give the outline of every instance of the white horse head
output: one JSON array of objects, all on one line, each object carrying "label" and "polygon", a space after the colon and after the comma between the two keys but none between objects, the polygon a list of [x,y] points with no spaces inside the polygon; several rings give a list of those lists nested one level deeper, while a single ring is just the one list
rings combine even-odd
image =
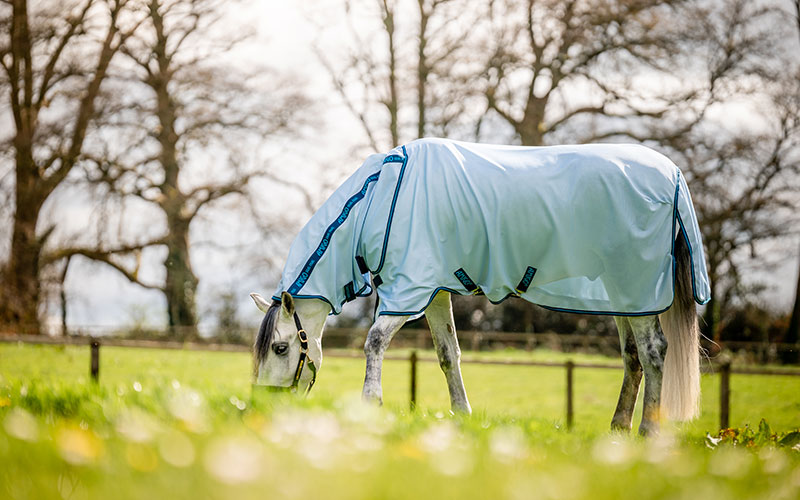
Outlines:
[{"label": "white horse head", "polygon": [[286,292],[282,292],[280,301],[274,300],[270,303],[257,293],[250,294],[258,308],[265,313],[254,346],[254,368],[255,384],[279,390],[304,391],[310,390],[322,361],[321,335],[330,308],[325,302],[317,299],[296,299]]}]

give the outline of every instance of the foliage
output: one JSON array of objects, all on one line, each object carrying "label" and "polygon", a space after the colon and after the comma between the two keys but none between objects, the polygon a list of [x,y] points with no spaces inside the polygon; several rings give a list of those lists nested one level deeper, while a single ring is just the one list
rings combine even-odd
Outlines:
[{"label": "foliage", "polygon": [[727,444],[748,448],[761,448],[767,446],[774,446],[790,448],[794,451],[800,452],[800,429],[786,432],[773,432],[770,426],[765,419],[761,419],[758,426],[755,430],[746,424],[743,428],[731,428],[721,429],[715,436],[707,435],[706,442],[710,448],[714,448],[720,445]]}]

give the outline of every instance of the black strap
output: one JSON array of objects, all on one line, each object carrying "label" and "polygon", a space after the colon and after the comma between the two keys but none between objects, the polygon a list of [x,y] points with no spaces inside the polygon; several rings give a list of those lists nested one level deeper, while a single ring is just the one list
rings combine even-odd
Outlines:
[{"label": "black strap", "polygon": [[344,286],[345,299],[347,303],[348,302],[355,300],[356,296],[354,287],[354,283],[351,281]]},{"label": "black strap", "polygon": [[381,279],[380,275],[374,275],[373,278],[373,284],[376,288],[380,286],[383,282],[382,277]]},{"label": "black strap", "polygon": [[312,372],[312,378],[306,390],[306,394],[310,391],[314,384],[316,379],[317,370],[311,358],[307,356],[308,350],[308,339],[307,334],[302,327],[299,317],[295,312],[293,316],[301,346],[300,355],[291,386],[288,389],[292,392],[296,392],[297,390],[304,366],[307,364]]},{"label": "black strap", "polygon": [[527,291],[537,271],[535,267],[528,266],[524,275],[522,279],[516,288],[516,292],[523,293]]},{"label": "black strap", "polygon": [[293,316],[297,331],[299,331],[303,330],[300,321],[299,317],[295,312],[293,315]]},{"label": "black strap", "polygon": [[453,273],[456,277],[467,290],[469,292],[474,295],[483,295],[483,292],[468,275],[463,268],[460,268]]},{"label": "black strap", "polygon": [[363,257],[360,256],[356,256],[355,259],[359,269],[360,274],[365,274],[369,272],[369,269]]}]

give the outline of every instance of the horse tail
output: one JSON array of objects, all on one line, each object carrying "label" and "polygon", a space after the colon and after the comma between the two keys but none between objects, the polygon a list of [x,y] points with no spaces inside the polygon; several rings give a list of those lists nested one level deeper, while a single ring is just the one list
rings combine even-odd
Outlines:
[{"label": "horse tail", "polygon": [[668,343],[663,372],[661,396],[662,409],[669,419],[681,421],[694,419],[699,413],[700,381],[700,366],[699,329],[693,292],[691,266],[691,255],[682,229],[676,239],[674,252],[675,266],[674,297],[672,306],[659,316],[661,326]]}]

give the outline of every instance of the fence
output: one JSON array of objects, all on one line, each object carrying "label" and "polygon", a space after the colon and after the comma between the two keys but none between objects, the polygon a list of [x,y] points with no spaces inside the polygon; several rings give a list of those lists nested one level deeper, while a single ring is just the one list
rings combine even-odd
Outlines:
[{"label": "fence", "polygon": [[[480,351],[510,348],[529,350],[540,348],[562,352],[575,352],[594,353],[614,356],[619,354],[619,338],[614,330],[603,333],[592,331],[570,334],[546,332],[518,332],[459,330],[458,334],[462,351]],[[195,338],[198,343],[214,342],[252,346],[253,336],[258,326],[222,330],[217,332],[205,331],[206,336],[215,332],[218,336],[197,338],[198,331],[194,328],[188,329],[180,327],[170,331],[155,329],[128,329],[84,326],[72,330],[70,334],[78,337],[117,338],[171,342],[192,342]],[[724,341],[719,345],[702,340],[704,346],[713,356],[724,350],[735,354],[738,361],[761,364],[780,363],[783,352],[800,350],[799,344],[771,342],[766,339],[762,341]],[[368,328],[343,327],[326,327],[325,332],[325,347],[362,349]],[[430,330],[412,326],[407,326],[400,330],[393,339],[392,346],[422,349],[433,348]],[[0,337],[14,333],[0,330]]]},{"label": "fence", "polygon": [[[56,337],[13,335],[0,336],[0,342],[58,345],[90,345],[90,376],[94,381],[99,381],[100,355],[101,343],[107,346],[164,349],[179,349],[205,351],[250,352],[250,347],[237,344],[222,344],[188,343],[164,341],[117,339],[102,339],[87,337]],[[464,358],[461,363],[472,364],[564,368],[566,377],[566,390],[565,399],[567,428],[571,428],[574,418],[574,372],[576,368],[587,369],[622,369],[622,365],[607,363],[576,363],[571,360],[563,362],[527,361],[515,360],[483,360]],[[730,411],[730,374],[781,376],[800,376],[800,370],[775,369],[759,367],[733,367],[730,362],[724,362],[704,368],[706,372],[717,373],[720,377],[720,428],[728,428]],[[384,360],[408,361],[410,366],[410,384],[409,405],[412,410],[417,406],[417,362],[439,362],[436,358],[419,356],[415,349],[407,356],[387,354]],[[358,352],[335,351],[326,353],[327,357],[350,358],[363,358],[363,354]]]}]

